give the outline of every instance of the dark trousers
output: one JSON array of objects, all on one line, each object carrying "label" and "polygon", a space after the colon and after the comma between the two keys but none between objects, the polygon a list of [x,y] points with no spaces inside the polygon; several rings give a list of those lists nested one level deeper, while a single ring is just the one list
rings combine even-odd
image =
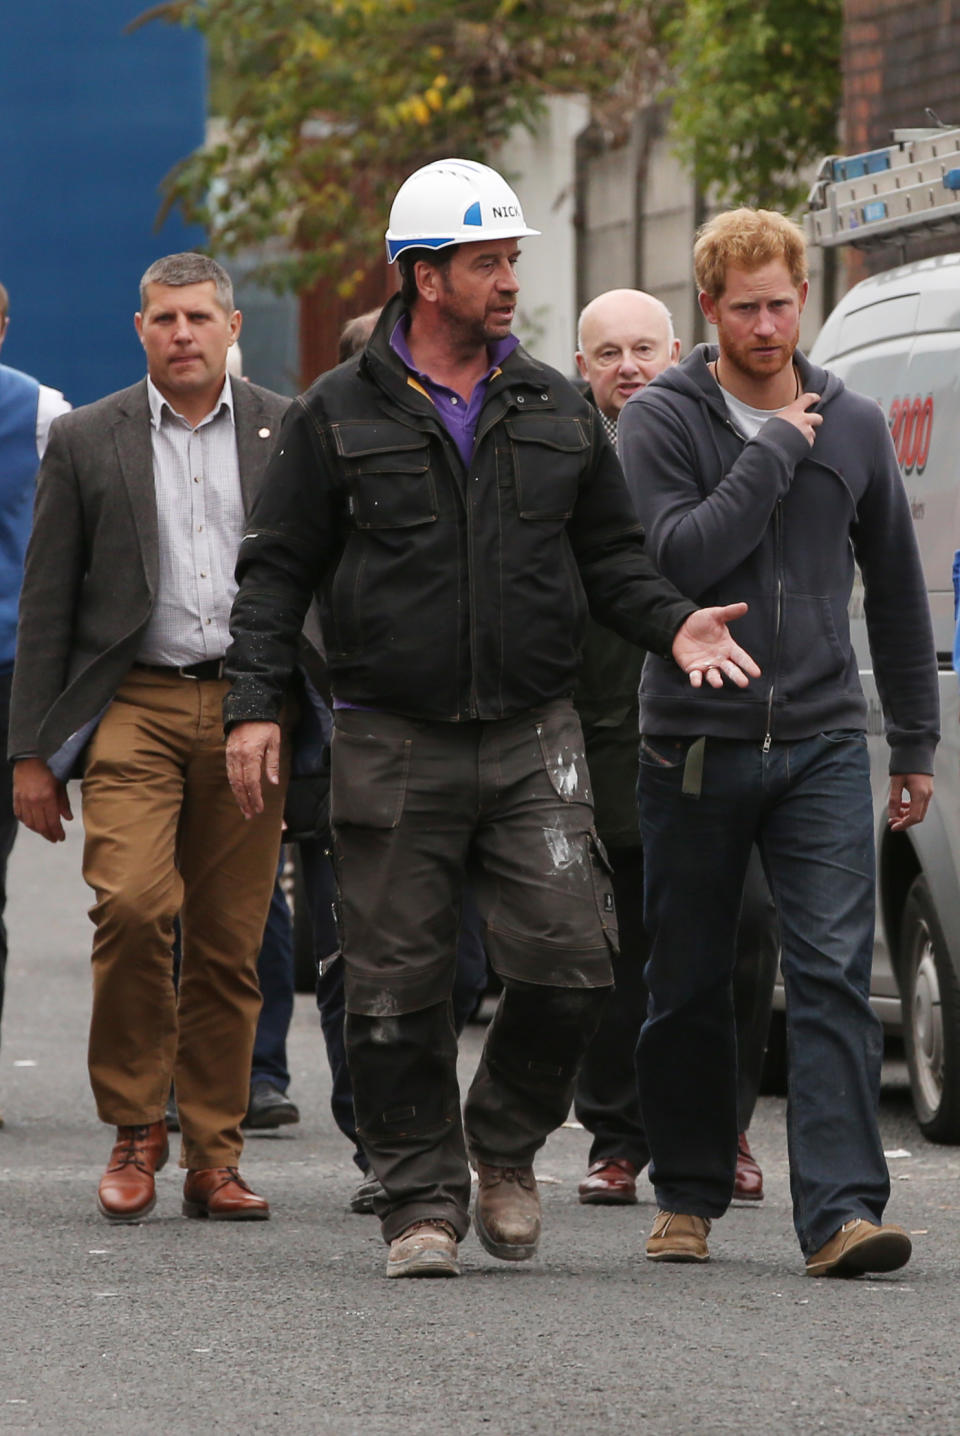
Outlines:
[{"label": "dark trousers", "polygon": [[[336,954],[338,941],[335,917],[336,885],[332,863],[321,843],[301,843],[301,860],[313,934],[318,971],[316,998],[332,1081],[331,1109],[336,1125],[355,1147],[354,1160],[362,1171],[369,1171],[369,1163],[357,1135],[352,1084],[347,1063],[344,1034],[345,1004],[343,963]],[[451,998],[455,1031],[458,1035],[481,1003],[487,984],[487,965],[481,918],[470,892],[465,891],[457,949],[457,969]]]},{"label": "dark trousers", "polygon": [[6,879],[8,861],[14,844],[18,825],[13,813],[12,798],[12,777],[13,765],[6,759],[9,725],[9,710],[12,673],[0,674],[0,783],[0,1019],[2,1017],[5,987],[5,974],[7,959],[7,932],[4,919],[7,896]]},{"label": "dark trousers", "polygon": [[286,1041],[293,1012],[295,988],[292,924],[290,910],[281,882],[284,859],[282,852],[257,964],[258,981],[263,999],[255,1035],[250,1082],[264,1081],[286,1093],[290,1079],[287,1063]]},{"label": "dark trousers", "polygon": [[386,1194],[377,1207],[388,1242],[420,1217],[442,1217],[465,1235],[470,1186],[456,1072],[457,1045],[451,1004],[459,914],[467,875],[486,925],[487,951],[505,985],[465,1107],[464,1122],[473,1160],[504,1166],[528,1166],[546,1137],[566,1117],[576,1071],[606,998],[615,925],[611,882],[596,841],[580,724],[569,703],[556,703],[502,722],[451,724],[415,722],[387,714],[340,710],[333,742],[331,804],[340,889],[347,1002],[346,1040],[360,1139]]},{"label": "dark trousers", "polygon": [[630,1159],[639,1170],[650,1160],[640,1108],[635,1067],[635,1050],[646,1007],[647,993],[642,974],[649,950],[643,923],[643,862],[641,847],[609,849],[621,949],[613,958],[614,994],[603,1010],[597,1032],[587,1048],[576,1083],[574,1102],[575,1116],[592,1135],[589,1162],[616,1157]]},{"label": "dark trousers", "polygon": [[[650,1155],[641,1114],[636,1067],[636,1048],[647,1005],[647,991],[642,972],[649,955],[649,944],[643,922],[644,865],[641,847],[610,849],[620,936],[620,953],[613,958],[615,997],[604,1009],[598,1030],[585,1055],[575,1090],[574,1105],[577,1118],[592,1135],[589,1162],[625,1157],[639,1169],[646,1165]],[[757,849],[753,850],[748,867],[737,937],[737,949],[733,980],[738,1061],[737,1106],[738,1131],[748,1130],[759,1092],[779,956],[779,937],[776,913]]]},{"label": "dark trousers", "polygon": [[646,976],[650,998],[638,1050],[641,1103],[652,1156],[651,1172],[658,1202],[665,1209],[711,1217],[723,1214],[733,1192],[736,1152],[736,1045],[732,988],[739,900],[752,846],[758,844],[780,919],[789,1065],[787,1131],[795,1225],[803,1252],[816,1251],[851,1217],[880,1222],[889,1193],[889,1180],[876,1121],[883,1034],[869,1004],[875,897],[873,811],[864,733],[837,731],[794,742],[775,742],[766,754],[758,743],[708,739],[697,794],[682,791],[689,740],[645,736],[640,754],[640,819],[646,866],[646,925],[652,941]]}]

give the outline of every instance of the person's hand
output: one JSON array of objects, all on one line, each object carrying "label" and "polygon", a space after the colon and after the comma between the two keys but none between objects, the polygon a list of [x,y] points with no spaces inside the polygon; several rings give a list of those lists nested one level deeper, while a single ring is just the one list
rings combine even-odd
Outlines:
[{"label": "person's hand", "polygon": [[63,841],[66,836],[62,820],[72,820],[73,816],[65,784],[56,778],[46,763],[37,756],[17,760],[14,766],[13,781],[13,808],[15,816],[28,828],[51,842]]},{"label": "person's hand", "polygon": [[672,651],[675,661],[688,674],[692,687],[700,687],[705,677],[709,686],[721,688],[725,678],[740,687],[747,687],[750,678],[759,677],[761,670],[749,654],[735,643],[726,626],[747,612],[747,604],[742,602],[725,606],[700,609],[689,616],[674,637]]},{"label": "person's hand", "polygon": [[888,824],[892,831],[902,831],[923,821],[932,797],[933,787],[933,777],[927,774],[891,774],[888,804]]},{"label": "person's hand", "polygon": [[237,724],[229,733],[226,746],[226,762],[229,781],[236,800],[245,818],[249,819],[263,811],[262,776],[275,785],[279,782],[280,768],[281,732],[279,724],[265,721],[250,721]]},{"label": "person's hand", "polygon": [[818,413],[810,412],[810,406],[818,402],[821,396],[816,393],[802,393],[792,403],[777,413],[776,417],[790,423],[802,433],[811,447],[814,443],[817,429],[823,422],[823,416]]}]

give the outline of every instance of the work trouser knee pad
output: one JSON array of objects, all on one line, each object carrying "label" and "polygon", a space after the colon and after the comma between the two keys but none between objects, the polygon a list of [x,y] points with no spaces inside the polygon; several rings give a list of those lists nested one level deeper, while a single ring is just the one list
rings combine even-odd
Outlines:
[{"label": "work trouser knee pad", "polygon": [[346,1051],[353,1090],[358,1132],[383,1137],[401,1132],[430,1132],[452,1121],[458,1114],[459,1096],[456,1075],[457,1046],[449,1001],[412,1013],[384,1016],[347,1013],[345,1028]]},{"label": "work trouser knee pad", "polygon": [[598,1026],[603,1009],[610,996],[611,988],[562,988],[541,986],[508,979],[488,1037],[485,1054],[488,1065],[508,1074],[511,1070],[523,1075],[525,1083],[541,1081],[552,1087],[559,1080],[572,1079],[587,1047]]}]

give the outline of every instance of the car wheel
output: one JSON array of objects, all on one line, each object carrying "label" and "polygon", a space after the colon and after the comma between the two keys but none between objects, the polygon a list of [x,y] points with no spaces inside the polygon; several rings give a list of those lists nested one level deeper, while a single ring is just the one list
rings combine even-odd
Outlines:
[{"label": "car wheel", "polygon": [[911,886],[905,904],[901,930],[899,978],[904,1022],[904,1043],[917,1121],[926,1137],[935,1142],[960,1143],[960,988],[925,877],[919,875]]}]

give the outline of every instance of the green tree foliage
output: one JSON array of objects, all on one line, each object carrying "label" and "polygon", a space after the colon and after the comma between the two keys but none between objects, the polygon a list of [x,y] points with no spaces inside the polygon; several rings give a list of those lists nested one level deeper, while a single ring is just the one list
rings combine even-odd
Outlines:
[{"label": "green tree foliage", "polygon": [[[169,0],[141,17],[196,27],[206,34],[213,63],[215,106],[223,122],[219,135],[181,163],[167,180],[167,202],[206,226],[211,247],[221,255],[253,250],[265,256],[261,274],[279,287],[304,288],[323,275],[333,277],[346,295],[380,248],[390,199],[403,178],[419,165],[450,154],[488,157],[516,125],[534,126],[545,95],[587,93],[607,129],[627,121],[659,65],[660,50],[654,40],[655,14],[664,8],[643,0],[311,0]],[[500,162],[509,171],[509,153]]]},{"label": "green tree foliage", "polygon": [[807,188],[796,179],[798,170],[836,146],[841,77],[842,0],[806,0],[793,4],[782,0],[686,0],[666,32],[674,77],[672,122],[681,158],[690,166],[702,191],[713,189],[721,203],[743,203],[796,211]]}]

